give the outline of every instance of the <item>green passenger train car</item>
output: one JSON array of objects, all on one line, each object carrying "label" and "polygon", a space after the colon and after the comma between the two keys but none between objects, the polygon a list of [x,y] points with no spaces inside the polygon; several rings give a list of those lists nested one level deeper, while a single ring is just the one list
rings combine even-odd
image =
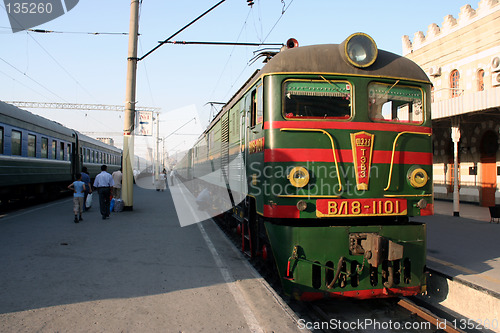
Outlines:
[{"label": "green passenger train car", "polygon": [[[222,169],[231,199],[231,209],[225,214],[229,223],[237,226],[242,235],[242,250],[253,256],[259,256],[271,262],[277,269],[284,291],[300,299],[309,300],[325,297],[344,297],[367,298],[417,294],[425,290],[426,229],[424,224],[414,221],[419,216],[433,214],[432,159],[430,100],[431,83],[420,67],[406,58],[378,49],[372,38],[361,32],[350,36],[341,44],[316,45],[299,47],[294,42],[272,57],[261,70],[256,72],[225,106],[209,126],[177,170],[180,178],[192,180],[216,169]],[[238,163],[232,164],[236,155],[241,157]],[[201,189],[191,188],[196,193]]]}]

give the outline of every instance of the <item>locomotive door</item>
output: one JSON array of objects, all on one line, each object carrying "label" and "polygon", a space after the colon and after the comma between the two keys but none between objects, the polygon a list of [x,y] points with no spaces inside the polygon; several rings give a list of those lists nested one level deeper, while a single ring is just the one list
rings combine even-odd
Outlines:
[{"label": "locomotive door", "polygon": [[[247,149],[246,151],[247,143],[247,117],[245,105],[246,104],[242,103],[242,109],[240,113],[240,129],[239,133],[240,139],[240,144],[241,164],[242,162],[239,181],[242,186],[245,182],[246,178],[246,171]],[[247,193],[246,192],[241,193]]]},{"label": "locomotive door", "polygon": [[252,197],[257,197],[259,193],[252,193],[252,187],[254,192],[258,192],[257,186],[259,182],[259,177],[262,177],[262,173],[258,172],[259,169],[262,170],[264,160],[262,152],[264,151],[263,124],[263,87],[261,80],[249,93],[246,97],[245,101],[246,119],[246,140],[245,159],[247,175],[248,194]]}]

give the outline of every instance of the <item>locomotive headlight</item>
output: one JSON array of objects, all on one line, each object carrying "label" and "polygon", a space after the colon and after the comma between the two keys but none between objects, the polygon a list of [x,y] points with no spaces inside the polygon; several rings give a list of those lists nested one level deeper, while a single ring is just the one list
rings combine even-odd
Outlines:
[{"label": "locomotive headlight", "polygon": [[309,172],[303,167],[294,167],[290,172],[288,176],[288,178],[291,184],[296,187],[303,187],[308,184],[310,176],[309,177]]},{"label": "locomotive headlight", "polygon": [[307,203],[305,201],[301,200],[297,202],[296,206],[299,211],[303,211],[306,210],[307,206]]},{"label": "locomotive headlight", "polygon": [[424,187],[427,183],[429,178],[425,170],[421,169],[423,168],[415,167],[417,168],[410,169],[408,173],[408,179],[410,183],[410,185],[416,188]]},{"label": "locomotive headlight", "polygon": [[349,63],[357,67],[363,68],[372,65],[375,61],[378,54],[378,50],[375,42],[369,35],[362,33],[355,33],[348,37],[341,45],[343,46],[345,55]]}]

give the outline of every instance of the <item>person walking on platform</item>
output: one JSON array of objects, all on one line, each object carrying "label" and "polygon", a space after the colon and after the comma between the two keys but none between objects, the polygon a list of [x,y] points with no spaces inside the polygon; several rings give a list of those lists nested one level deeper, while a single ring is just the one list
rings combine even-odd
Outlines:
[{"label": "person walking on platform", "polygon": [[83,220],[82,217],[82,213],[84,202],[84,193],[86,189],[85,183],[82,180],[82,174],[77,172],[76,177],[78,179],[68,186],[68,189],[72,189],[74,191],[73,200],[74,222],[78,223]]},{"label": "person walking on platform", "polygon": [[87,167],[83,167],[82,170],[81,174],[82,176],[82,180],[85,184],[85,188],[84,199],[83,211],[86,211],[87,209],[86,205],[87,199],[88,194],[92,193],[92,187],[90,183],[91,180],[89,175]]},{"label": "person walking on platform", "polygon": [[113,173],[112,175],[114,183],[112,190],[112,194],[113,198],[117,199],[121,199],[122,176],[122,168],[120,168],[120,169],[114,172]]},{"label": "person walking on platform", "polygon": [[170,176],[171,186],[174,186],[174,175],[175,177],[174,169],[172,169],[170,173]]},{"label": "person walking on platform", "polygon": [[109,217],[110,211],[110,204],[111,188],[113,187],[114,183],[112,175],[107,172],[107,166],[102,164],[101,168],[101,172],[96,177],[94,183],[94,187],[98,189],[100,210],[103,220]]}]

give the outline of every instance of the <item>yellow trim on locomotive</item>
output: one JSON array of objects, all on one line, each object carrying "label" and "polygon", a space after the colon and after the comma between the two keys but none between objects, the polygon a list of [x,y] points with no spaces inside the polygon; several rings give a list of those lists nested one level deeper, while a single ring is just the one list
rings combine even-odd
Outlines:
[{"label": "yellow trim on locomotive", "polygon": [[422,135],[431,136],[431,133],[424,133],[408,131],[403,131],[405,132],[400,132],[396,137],[393,143],[393,146],[391,158],[390,170],[389,174],[387,187],[383,190],[386,191],[390,188],[391,184],[392,173],[394,164],[394,158],[396,145],[397,141],[401,135],[406,134],[411,134]]},{"label": "yellow trim on locomotive", "polygon": [[[340,175],[337,159],[336,152],[336,150],[333,138],[327,131],[320,129],[312,129],[292,128],[281,128],[280,131],[300,131],[319,132],[324,134],[328,136],[331,142],[333,154],[337,175]],[[340,177],[338,177],[339,185],[339,192],[343,191],[342,190],[342,185]]]}]

